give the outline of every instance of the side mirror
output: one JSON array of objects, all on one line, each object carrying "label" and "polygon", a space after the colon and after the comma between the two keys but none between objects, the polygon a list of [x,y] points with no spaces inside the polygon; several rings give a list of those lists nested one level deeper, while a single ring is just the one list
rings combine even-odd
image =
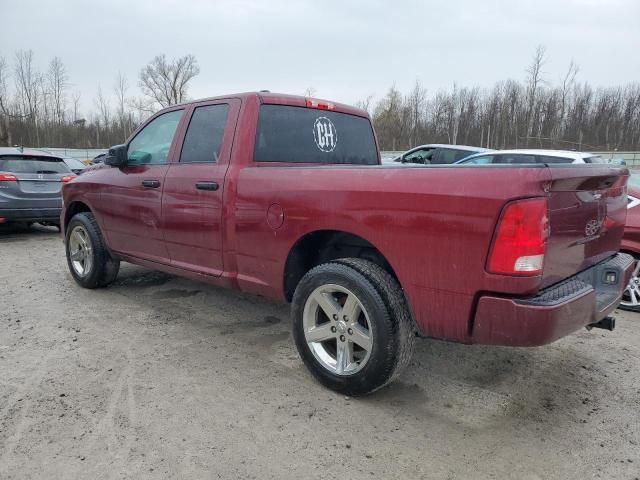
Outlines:
[{"label": "side mirror", "polygon": [[107,155],[104,158],[104,163],[111,166],[120,167],[127,165],[127,145],[122,145],[117,145],[110,148]]}]

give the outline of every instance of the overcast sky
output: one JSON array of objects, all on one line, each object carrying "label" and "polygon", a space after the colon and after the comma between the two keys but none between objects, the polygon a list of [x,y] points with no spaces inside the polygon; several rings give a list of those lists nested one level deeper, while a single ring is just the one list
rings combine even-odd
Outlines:
[{"label": "overcast sky", "polygon": [[300,94],[312,86],[320,97],[351,104],[372,94],[379,98],[393,84],[406,93],[417,79],[432,93],[456,84],[464,86],[486,86],[508,78],[521,79],[538,43],[547,48],[546,80],[557,82],[573,58],[580,67],[579,79],[595,85],[611,85],[640,80],[640,0],[452,0],[440,1],[314,0],[282,1],[236,0],[183,1],[107,0],[98,3],[85,0],[0,0],[0,55],[11,61],[17,49],[33,49],[39,68],[44,69],[53,55],[63,58],[73,89],[82,91],[84,106],[91,106],[99,83],[110,94],[118,70],[128,77],[132,94],[138,94],[137,77],[140,68],[156,55],[164,52],[170,57],[194,53],[202,71],[192,82],[189,94],[194,98],[251,90],[267,89],[279,92]]}]

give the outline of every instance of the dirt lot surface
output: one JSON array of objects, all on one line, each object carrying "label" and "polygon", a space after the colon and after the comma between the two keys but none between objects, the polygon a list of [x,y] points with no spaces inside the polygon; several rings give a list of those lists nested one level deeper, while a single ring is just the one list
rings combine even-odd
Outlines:
[{"label": "dirt lot surface", "polygon": [[407,478],[630,479],[640,478],[640,314],[619,314],[616,332],[583,331],[544,348],[519,349],[464,346],[429,340],[419,341],[411,367],[393,385],[365,399],[346,398],[320,387],[305,370],[291,342],[288,306],[124,264],[116,284],[106,289],[91,291],[77,287],[68,273],[59,236],[54,229],[9,230],[5,227],[0,235],[0,479],[200,478],[313,479]]}]

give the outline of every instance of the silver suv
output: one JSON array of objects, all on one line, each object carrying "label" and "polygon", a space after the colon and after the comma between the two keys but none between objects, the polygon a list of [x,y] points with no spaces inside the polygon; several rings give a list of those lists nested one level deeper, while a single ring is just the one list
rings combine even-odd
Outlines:
[{"label": "silver suv", "polygon": [[9,147],[0,147],[0,223],[17,222],[24,222],[28,223],[37,222],[48,225],[59,225],[59,219],[62,205],[61,188],[64,183],[72,180],[75,176],[62,159],[41,151]]}]

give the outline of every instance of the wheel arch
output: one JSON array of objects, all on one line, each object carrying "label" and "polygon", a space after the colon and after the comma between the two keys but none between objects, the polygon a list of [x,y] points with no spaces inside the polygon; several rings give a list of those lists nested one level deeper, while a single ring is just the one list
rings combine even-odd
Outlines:
[{"label": "wheel arch", "polygon": [[361,258],[372,261],[387,271],[400,283],[398,277],[391,264],[381,251],[372,243],[361,236],[342,230],[315,230],[302,235],[290,248],[285,264],[283,279],[283,289],[286,300],[291,301],[296,287],[304,274],[317,265],[341,258],[351,257],[356,258]]},{"label": "wheel arch", "polygon": [[65,231],[70,221],[76,214],[84,212],[92,212],[90,206],[86,203],[80,200],[77,200],[70,203],[65,209],[64,223],[64,227]]}]

